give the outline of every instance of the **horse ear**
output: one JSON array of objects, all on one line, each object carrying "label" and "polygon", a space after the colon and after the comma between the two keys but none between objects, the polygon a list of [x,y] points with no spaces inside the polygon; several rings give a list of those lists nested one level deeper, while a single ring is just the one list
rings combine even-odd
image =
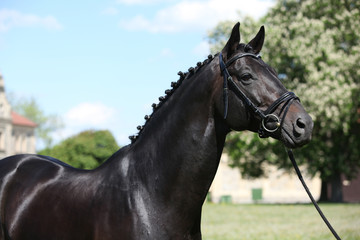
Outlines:
[{"label": "horse ear", "polygon": [[226,56],[227,59],[234,53],[238,46],[240,41],[240,32],[239,30],[240,24],[238,21],[234,26],[232,30],[231,35],[228,41],[222,51],[223,55]]},{"label": "horse ear", "polygon": [[257,35],[247,44],[251,46],[255,53],[256,54],[258,54],[261,50],[264,42],[265,34],[265,30],[264,26],[262,26],[257,34]]}]

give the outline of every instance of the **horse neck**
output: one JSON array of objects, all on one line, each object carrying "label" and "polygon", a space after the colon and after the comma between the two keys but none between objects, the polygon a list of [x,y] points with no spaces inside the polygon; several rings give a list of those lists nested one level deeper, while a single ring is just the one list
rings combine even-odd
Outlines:
[{"label": "horse neck", "polygon": [[[190,77],[187,77],[169,99],[164,102],[161,107],[152,114],[151,119],[145,126],[136,142],[127,147],[126,161],[127,167],[132,166],[133,177],[139,179],[149,192],[154,191],[154,197],[160,197],[164,199],[179,201],[179,196],[184,199],[193,199],[202,204],[211,183],[215,175],[223,148],[227,131],[222,120],[218,119],[215,113],[214,104],[217,89],[214,88],[215,82],[220,80],[221,76],[216,70],[217,64],[212,61]],[[124,160],[119,160],[118,164],[124,164]]]}]

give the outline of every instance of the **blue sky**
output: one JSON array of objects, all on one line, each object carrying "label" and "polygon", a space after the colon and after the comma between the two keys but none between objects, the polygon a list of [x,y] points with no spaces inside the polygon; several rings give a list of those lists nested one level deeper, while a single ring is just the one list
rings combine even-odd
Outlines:
[{"label": "blue sky", "polygon": [[5,81],[5,91],[19,97],[34,97],[46,114],[57,114],[64,120],[65,128],[54,134],[54,138],[58,141],[86,129],[110,129],[120,145],[129,144],[128,136],[137,133],[136,126],[144,123],[144,115],[151,113],[151,104],[169,88],[171,81],[178,80],[177,71],[184,71],[205,59],[209,52],[206,35],[220,20],[240,20],[238,12],[257,18],[265,14],[268,9],[275,4],[274,0],[110,0],[103,1],[85,0],[72,1],[64,0],[34,0],[30,1],[20,0],[0,0],[0,71]]}]

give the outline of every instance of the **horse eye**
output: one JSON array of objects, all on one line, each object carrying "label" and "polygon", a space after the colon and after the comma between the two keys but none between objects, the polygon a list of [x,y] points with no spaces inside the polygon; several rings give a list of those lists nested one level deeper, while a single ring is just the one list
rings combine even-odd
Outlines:
[{"label": "horse eye", "polygon": [[244,82],[248,82],[252,79],[252,75],[248,73],[241,75],[240,79],[242,79],[240,80]]}]

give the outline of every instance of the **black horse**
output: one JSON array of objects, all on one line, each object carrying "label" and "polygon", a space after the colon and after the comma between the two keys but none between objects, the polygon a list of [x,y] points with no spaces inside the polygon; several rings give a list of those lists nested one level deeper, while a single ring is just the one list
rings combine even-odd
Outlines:
[{"label": "black horse", "polygon": [[185,73],[179,72],[180,77],[154,107],[152,115],[144,117],[147,121],[144,126],[139,126],[139,135],[132,137],[132,144],[120,149],[101,166],[93,170],[79,170],[51,157],[35,155],[19,155],[8,157],[0,161],[0,239],[25,240],[46,240],[57,239],[72,240],[149,239],[153,240],[184,239],[201,239],[200,225],[202,205],[216,172],[223,149],[226,135],[233,130],[240,131],[245,130],[258,131],[261,136],[269,136],[279,139],[288,147],[293,148],[301,146],[310,141],[313,123],[310,116],[306,113],[295,94],[287,91],[278,78],[276,72],[258,56],[263,44],[265,34],[263,26],[254,39],[247,44],[240,44],[239,23],[234,26],[230,38],[221,53],[207,59]]}]

